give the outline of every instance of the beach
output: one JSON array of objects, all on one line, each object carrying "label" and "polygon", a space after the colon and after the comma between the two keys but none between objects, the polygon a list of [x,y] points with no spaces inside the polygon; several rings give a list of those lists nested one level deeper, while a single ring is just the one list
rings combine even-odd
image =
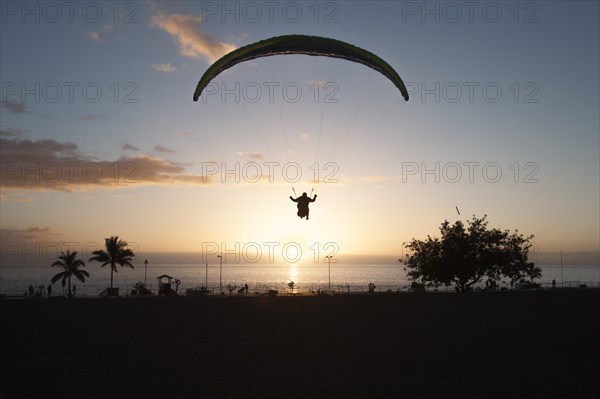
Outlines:
[{"label": "beach", "polygon": [[599,303],[600,289],[566,289],[562,290],[485,292],[464,294],[444,293],[270,297],[68,299],[0,299],[2,317],[0,398],[60,397],[95,398],[177,397],[210,398],[320,398],[485,397],[594,397],[600,389]]}]

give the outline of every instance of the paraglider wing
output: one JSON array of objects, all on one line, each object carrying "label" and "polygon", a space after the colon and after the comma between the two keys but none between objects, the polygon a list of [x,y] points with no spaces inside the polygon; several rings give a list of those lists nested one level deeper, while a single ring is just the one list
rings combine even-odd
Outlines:
[{"label": "paraglider wing", "polygon": [[314,56],[323,56],[344,59],[365,65],[379,72],[389,79],[400,91],[403,97],[407,102],[409,97],[406,87],[397,72],[385,61],[373,53],[350,44],[337,40],[323,37],[302,35],[285,35],[263,40],[237,49],[225,55],[210,66],[201,78],[194,93],[193,100],[196,102],[209,82],[222,72],[241,62],[267,56],[287,54],[302,54]]}]

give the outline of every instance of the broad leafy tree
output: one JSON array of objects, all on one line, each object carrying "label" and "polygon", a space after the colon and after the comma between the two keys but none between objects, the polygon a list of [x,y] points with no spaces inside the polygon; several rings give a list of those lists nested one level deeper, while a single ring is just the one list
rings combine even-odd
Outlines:
[{"label": "broad leafy tree", "polygon": [[471,286],[481,281],[485,277],[498,279],[503,275],[515,280],[527,273],[527,269],[531,263],[527,261],[530,247],[533,236],[525,237],[517,232],[511,233],[507,230],[503,231],[495,228],[489,228],[485,217],[477,219],[474,215],[473,220],[467,221],[467,227],[460,220],[451,225],[447,220],[440,227],[441,238],[428,236],[425,240],[413,239],[406,247],[414,253],[408,259],[407,265],[408,275],[413,282],[427,286],[454,285],[458,291],[463,292],[469,290]]}]

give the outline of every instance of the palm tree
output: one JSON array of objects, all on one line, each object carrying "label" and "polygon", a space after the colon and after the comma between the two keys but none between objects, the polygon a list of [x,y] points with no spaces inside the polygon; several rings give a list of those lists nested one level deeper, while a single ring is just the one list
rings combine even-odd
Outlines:
[{"label": "palm tree", "polygon": [[528,262],[526,265],[525,271],[526,275],[530,278],[532,284],[534,281],[534,279],[540,279],[542,276],[542,272],[541,268],[537,267],[533,262]]},{"label": "palm tree", "polygon": [[84,270],[80,270],[80,267],[85,267],[84,261],[80,259],[76,259],[77,251],[71,252],[68,249],[66,253],[62,252],[58,259],[50,266],[55,267],[60,267],[65,269],[51,278],[51,283],[53,284],[62,278],[62,286],[64,287],[68,281],[68,293],[69,297],[72,297],[71,286],[71,276],[73,276],[81,282],[85,282],[85,277],[89,277],[89,273]]},{"label": "palm tree", "polygon": [[101,268],[109,264],[111,268],[111,275],[110,288],[113,289],[113,273],[117,272],[116,265],[127,266],[133,269],[132,259],[135,255],[131,249],[127,248],[128,242],[119,239],[118,236],[112,236],[105,239],[105,246],[106,250],[98,250],[91,252],[94,256],[89,259],[90,262],[93,261],[101,262]]}]

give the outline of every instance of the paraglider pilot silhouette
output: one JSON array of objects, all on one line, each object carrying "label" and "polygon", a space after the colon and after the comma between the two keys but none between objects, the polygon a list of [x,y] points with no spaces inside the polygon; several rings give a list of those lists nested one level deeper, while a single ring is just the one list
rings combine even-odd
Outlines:
[{"label": "paraglider pilot silhouette", "polygon": [[314,202],[317,197],[316,193],[313,198],[308,197],[306,191],[301,196],[294,199],[291,195],[289,198],[293,201],[296,202],[298,211],[297,214],[300,218],[306,217],[307,221],[309,218],[309,203]]},{"label": "paraglider pilot silhouette", "polygon": [[[339,40],[322,37],[306,35],[282,35],[259,41],[239,48],[228,53],[213,63],[204,73],[197,84],[193,97],[194,102],[198,101],[205,89],[211,81],[223,72],[240,63],[260,58],[281,55],[299,54],[313,56],[322,56],[341,59],[362,64],[378,72],[390,80],[400,92],[406,102],[409,98],[409,93],[401,78],[391,65],[384,60],[369,51]],[[312,199],[304,192],[300,198],[289,197],[293,201],[298,203],[298,217],[309,219],[309,203],[316,200],[317,194]]]}]

